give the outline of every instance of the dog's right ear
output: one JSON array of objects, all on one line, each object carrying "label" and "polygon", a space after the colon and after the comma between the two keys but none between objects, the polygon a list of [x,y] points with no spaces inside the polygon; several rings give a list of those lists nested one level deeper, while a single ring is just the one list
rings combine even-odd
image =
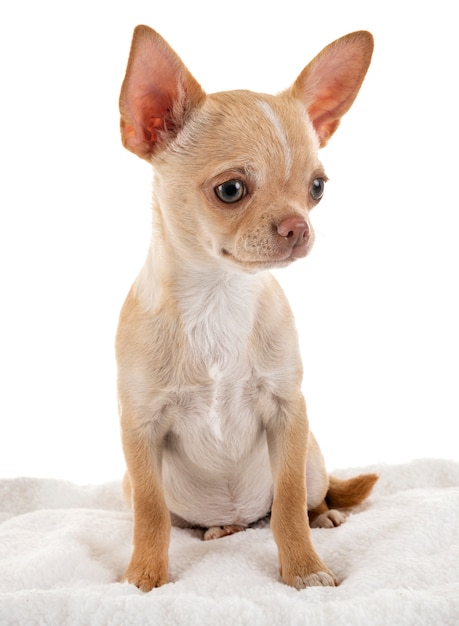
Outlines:
[{"label": "dog's right ear", "polygon": [[191,110],[200,104],[205,99],[205,93],[178,56],[158,33],[146,26],[135,27],[125,79],[122,86],[119,103],[121,116],[121,133],[123,145],[140,157],[149,160],[155,151],[170,140],[175,137],[184,124]]}]

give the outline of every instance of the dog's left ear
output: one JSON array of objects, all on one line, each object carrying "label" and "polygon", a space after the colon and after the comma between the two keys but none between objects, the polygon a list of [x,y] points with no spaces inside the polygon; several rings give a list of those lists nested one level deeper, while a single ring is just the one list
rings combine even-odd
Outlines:
[{"label": "dog's left ear", "polygon": [[292,86],[287,92],[302,101],[305,105],[312,123],[319,139],[320,147],[324,147],[337,128],[343,115],[349,110],[360,88],[370,63],[373,50],[373,37],[368,31],[357,31],[341,38],[328,45],[306,66]]},{"label": "dog's left ear", "polygon": [[119,103],[121,116],[121,133],[123,146],[148,161],[155,152],[174,138],[183,126],[191,110],[204,100],[205,93],[178,56],[161,36],[149,27],[142,25],[135,27],[125,79],[122,86]]}]

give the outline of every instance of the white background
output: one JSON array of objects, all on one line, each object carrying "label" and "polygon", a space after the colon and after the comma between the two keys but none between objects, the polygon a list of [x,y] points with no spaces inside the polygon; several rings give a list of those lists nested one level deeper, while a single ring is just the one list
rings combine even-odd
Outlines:
[{"label": "white background", "polygon": [[82,1],[78,2],[3,2],[0,9],[1,119],[0,148],[0,476],[49,476],[87,483],[120,478],[124,468],[119,439],[115,382],[116,372],[113,346],[119,308],[144,258],[149,240],[151,181],[149,166],[122,148],[119,138],[117,101],[134,26],[144,22],[159,31],[176,50],[205,89],[212,91],[241,87],[273,93],[287,87],[310,59],[332,40],[353,30],[369,29],[377,43],[371,68],[357,100],[321,157],[330,179],[324,199],[313,215],[318,236],[312,256],[277,274],[291,301],[300,334],[305,370],[305,390],[312,427],[321,443],[329,468],[402,462],[421,457],[459,458],[456,429],[459,412],[458,196],[458,35],[454,4],[450,0],[381,2],[308,0],[207,2],[182,0],[109,2]]}]

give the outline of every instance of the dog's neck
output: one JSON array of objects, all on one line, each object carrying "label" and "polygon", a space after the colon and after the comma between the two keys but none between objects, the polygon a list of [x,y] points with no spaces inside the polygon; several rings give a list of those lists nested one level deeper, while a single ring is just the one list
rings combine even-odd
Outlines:
[{"label": "dog's neck", "polygon": [[145,263],[134,285],[134,293],[145,310],[159,309],[166,300],[173,300],[189,342],[204,361],[222,366],[237,357],[241,346],[246,345],[255,320],[258,297],[268,277],[268,272],[248,273],[232,267],[228,262],[220,261],[211,257],[198,259],[193,255],[188,255],[184,258],[177,253],[170,241],[166,243],[160,229],[155,228]]}]

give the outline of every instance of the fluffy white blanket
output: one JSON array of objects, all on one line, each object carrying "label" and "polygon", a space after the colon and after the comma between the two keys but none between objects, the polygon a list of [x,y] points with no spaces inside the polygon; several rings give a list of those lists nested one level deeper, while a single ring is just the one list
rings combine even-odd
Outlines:
[{"label": "fluffy white blanket", "polygon": [[[171,625],[175,624],[218,625],[344,625],[459,625],[459,463],[440,460],[421,460],[405,465],[364,468],[381,474],[371,498],[338,529],[313,529],[313,540],[320,554],[342,581],[338,588],[313,588],[297,591],[284,585],[278,577],[275,544],[267,524],[216,541],[204,542],[197,531],[173,529],[170,550],[171,583],[145,595],[131,585],[117,582],[129,560],[132,524],[131,515],[122,502],[119,482],[95,486],[77,486],[64,481],[24,478],[0,481],[0,624],[6,625]],[[344,470],[336,473],[346,477],[362,470]]]}]

